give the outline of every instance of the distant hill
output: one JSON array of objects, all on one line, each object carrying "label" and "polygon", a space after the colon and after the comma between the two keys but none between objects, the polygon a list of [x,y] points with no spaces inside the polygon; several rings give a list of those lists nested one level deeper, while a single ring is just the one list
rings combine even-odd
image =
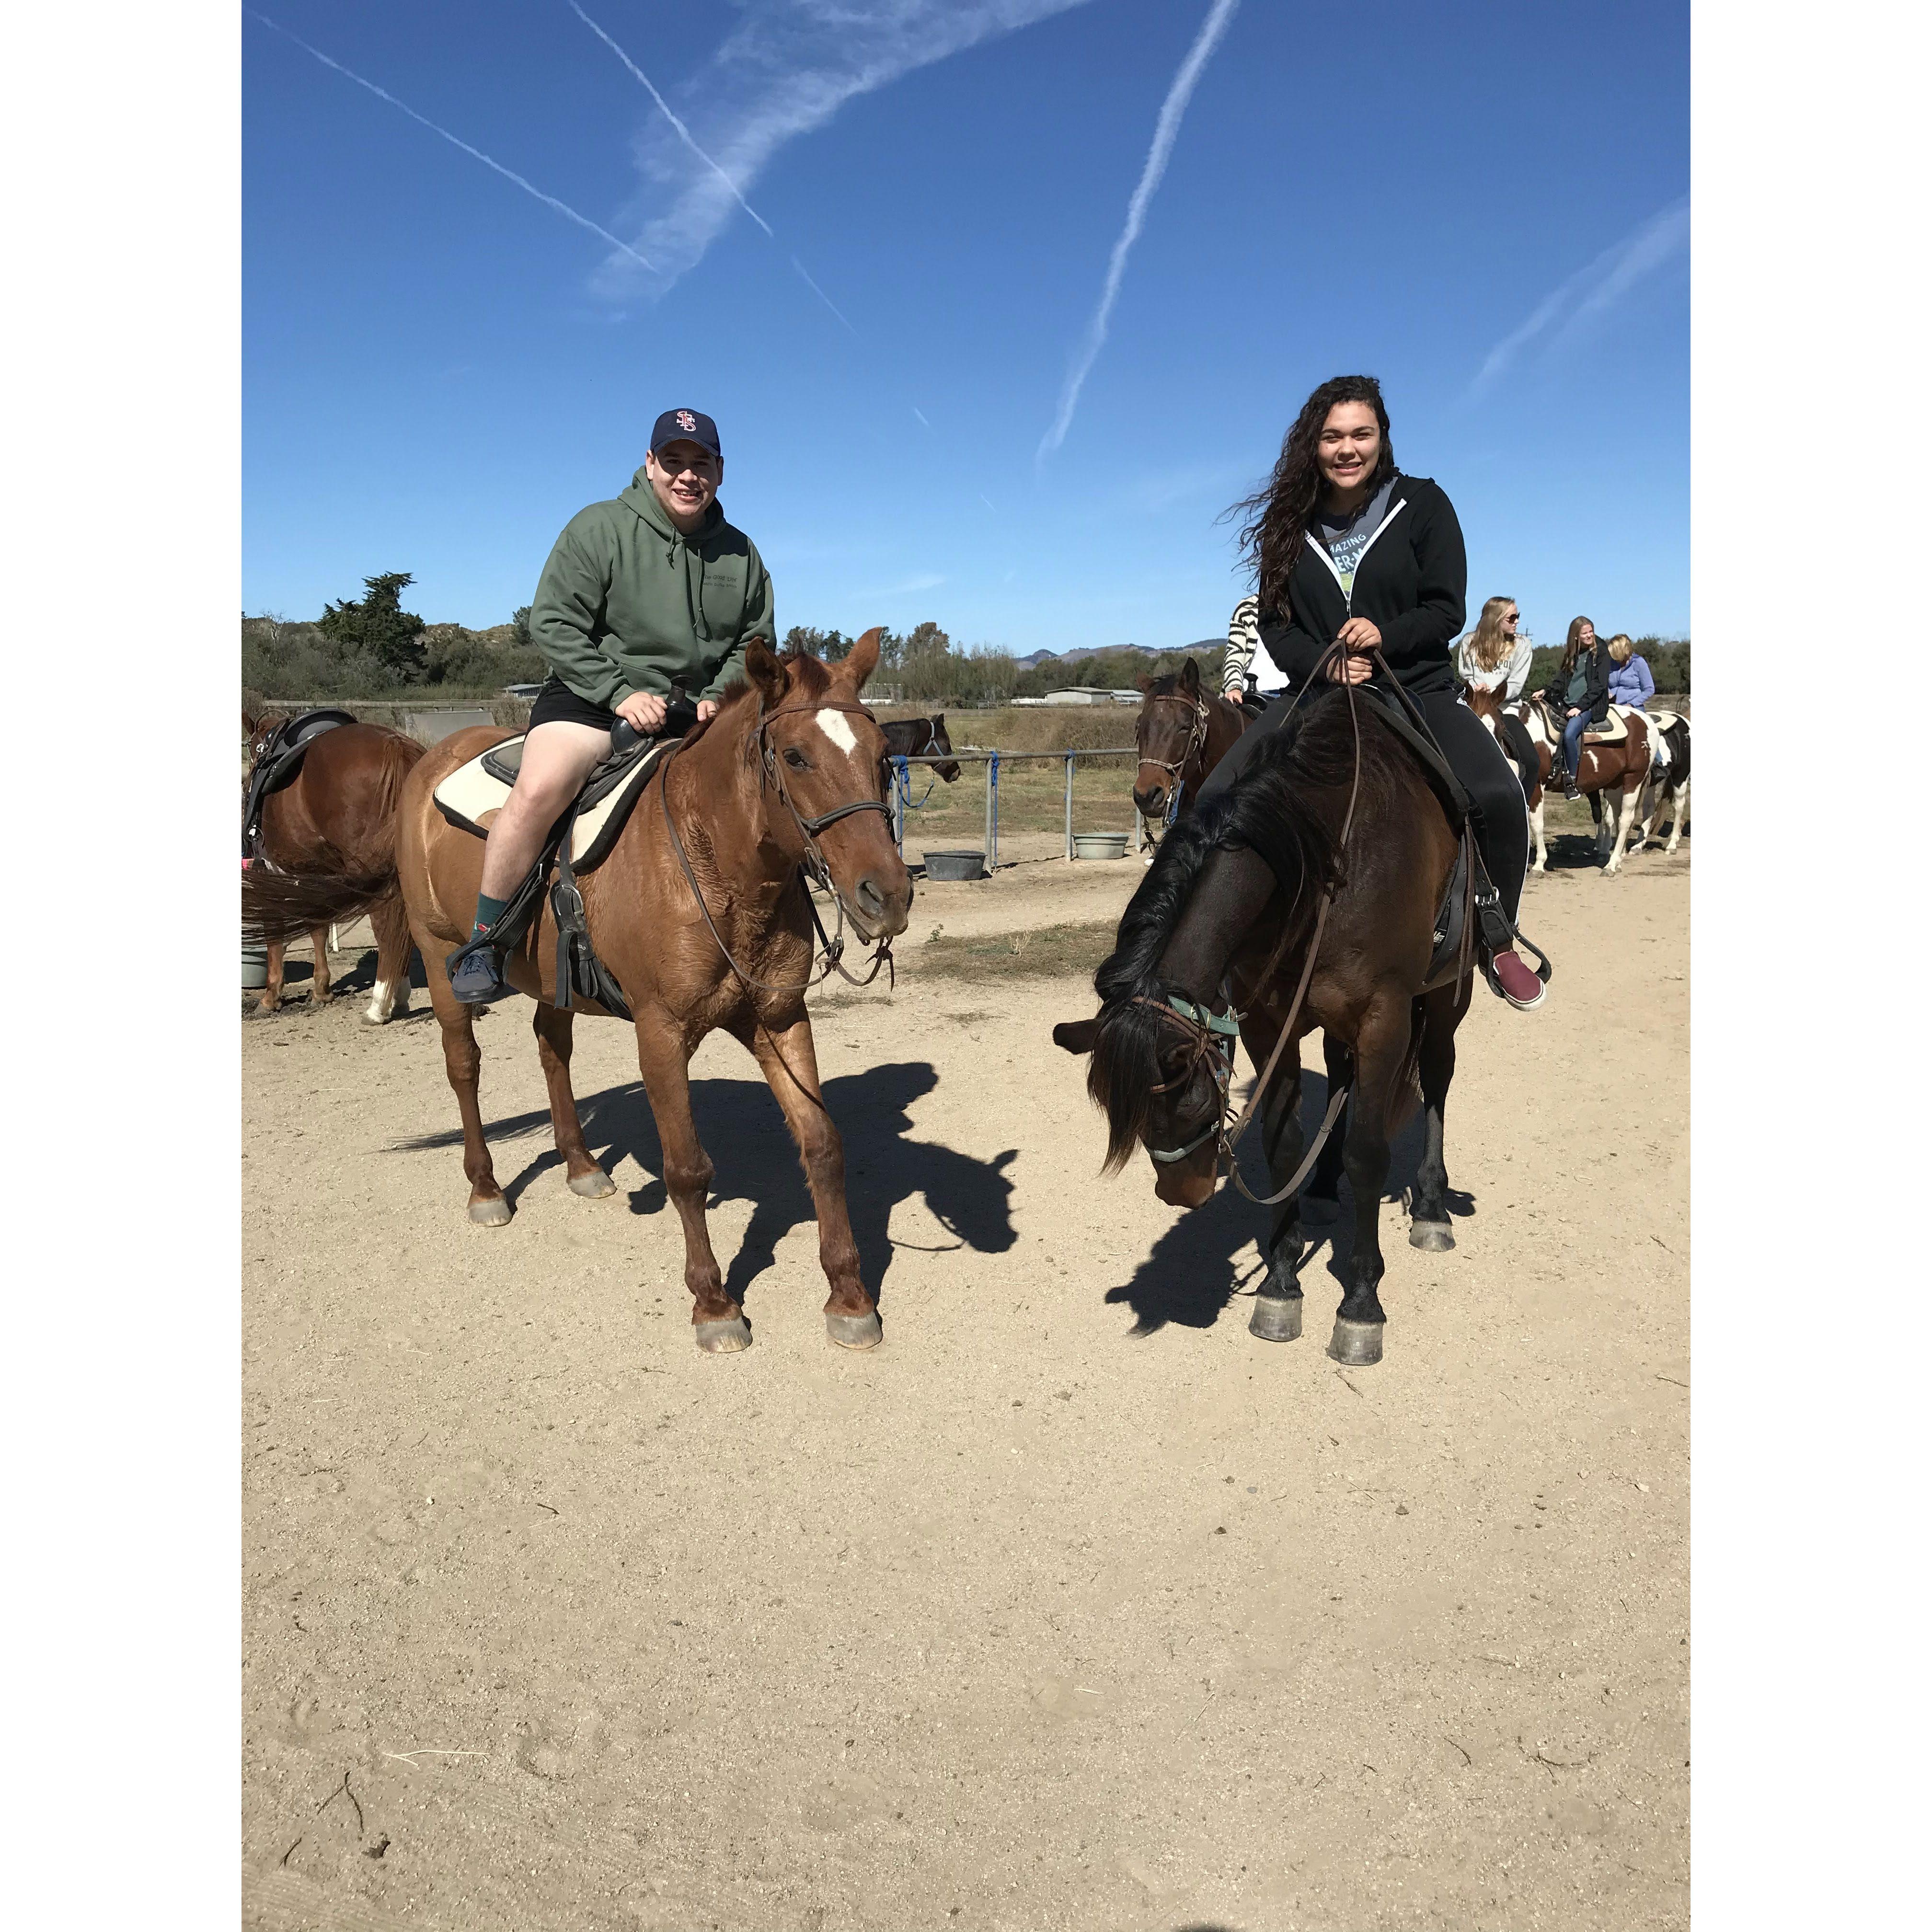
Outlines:
[{"label": "distant hill", "polygon": [[1040,650],[1015,660],[1021,666],[1032,669],[1048,661],[1070,664],[1096,656],[1130,652],[1150,658],[1157,658],[1181,652],[1219,652],[1224,646],[1225,638],[1215,638],[1172,646],[1150,646],[1136,644],[1078,648],[1058,652]]}]

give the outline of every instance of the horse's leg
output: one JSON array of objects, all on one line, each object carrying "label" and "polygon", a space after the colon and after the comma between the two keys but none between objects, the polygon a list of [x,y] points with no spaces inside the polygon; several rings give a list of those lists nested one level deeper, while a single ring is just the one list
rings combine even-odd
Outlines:
[{"label": "horse's leg", "polygon": [[[1315,1168],[1300,1194],[1304,1210],[1324,1219],[1337,1211],[1346,1138],[1346,1122],[1337,1121],[1338,1131],[1331,1133],[1317,1160]],[[1330,1097],[1352,1078],[1352,1059],[1346,1044],[1335,1035],[1324,1032],[1323,1041],[1324,1064]]]},{"label": "horse's leg", "polygon": [[1687,814],[1690,782],[1686,778],[1672,791],[1671,800],[1672,814],[1672,829],[1665,850],[1666,856],[1673,854],[1677,848],[1683,824]]},{"label": "horse's leg", "polygon": [[614,1184],[590,1154],[581,1131],[570,1080],[569,1066],[573,1042],[574,1014],[538,1000],[535,1006],[532,1024],[547,1086],[555,1144],[566,1162],[568,1185],[572,1192],[590,1199],[609,1197],[616,1192]]},{"label": "horse's leg", "polygon": [[405,904],[399,890],[377,903],[369,915],[378,944],[375,983],[364,1017],[370,1024],[381,1024],[406,1009],[409,991],[408,961],[412,943]]},{"label": "horse's leg", "polygon": [[1540,784],[1535,790],[1530,813],[1530,820],[1535,847],[1535,857],[1533,869],[1540,874],[1546,871],[1547,852],[1544,826],[1544,806],[1545,792]]},{"label": "horse's leg", "polygon": [[444,947],[436,946],[426,933],[418,933],[415,940],[423,956],[431,1004],[441,1030],[447,1078],[458,1100],[464,1138],[464,1172],[471,1185],[467,1216],[476,1225],[494,1227],[508,1223],[512,1210],[497,1184],[482,1123],[478,1098],[480,1052],[475,1036],[473,1009],[455,1000],[443,962]]},{"label": "horse's leg", "polygon": [[798,1143],[819,1226],[820,1261],[831,1291],[824,1310],[828,1337],[848,1348],[870,1348],[883,1338],[874,1300],[864,1286],[846,1198],[842,1139],[820,1098],[820,1084],[808,1018],[801,1017],[794,1025],[776,1033],[757,1028],[747,1040]]},{"label": "horse's leg", "polygon": [[328,944],[328,929],[326,925],[312,928],[310,937],[314,964],[311,985],[310,1000],[313,1006],[329,1000],[332,994],[332,980]]},{"label": "horse's leg", "polygon": [[1351,1100],[1344,1161],[1355,1204],[1355,1240],[1345,1294],[1340,1304],[1328,1353],[1346,1365],[1367,1365],[1381,1360],[1385,1317],[1376,1289],[1385,1269],[1379,1242],[1379,1213],[1390,1163],[1388,1118],[1408,1047],[1413,998],[1407,994],[1382,993],[1372,1003],[1358,1029],[1355,1052],[1357,1082]]},{"label": "horse's leg", "polygon": [[1446,1203],[1448,1184],[1444,1156],[1444,1108],[1456,1062],[1455,1031],[1465,1007],[1459,1010],[1456,986],[1449,985],[1423,996],[1422,1033],[1418,1050],[1418,1072],[1424,1099],[1425,1142],[1411,1204],[1410,1245],[1430,1252],[1447,1251],[1456,1246]]},{"label": "horse's leg", "polygon": [[[1297,1276],[1304,1246],[1300,1224],[1299,1196],[1290,1197],[1271,1209],[1272,1222],[1265,1250],[1267,1269],[1257,1294],[1249,1327],[1251,1333],[1262,1339],[1285,1342],[1300,1336],[1304,1298]],[[1272,1192],[1292,1174],[1303,1157],[1305,1146],[1299,1118],[1301,1084],[1300,1061],[1291,1053],[1284,1054],[1283,1071],[1266,1097],[1261,1121]]]},{"label": "horse's leg", "polygon": [[1624,785],[1610,858],[1606,870],[1612,874],[1618,870],[1624,852],[1640,790],[1640,781],[1634,784],[1627,778]]},{"label": "horse's leg", "polygon": [[659,1136],[667,1192],[680,1216],[686,1240],[686,1282],[694,1301],[692,1318],[696,1344],[706,1352],[735,1352],[749,1348],[752,1337],[740,1306],[724,1293],[722,1276],[709,1238],[705,1204],[715,1170],[698,1138],[691,1110],[688,1070],[689,1051],[680,1028],[662,1010],[640,1010],[635,1026],[640,1070]]},{"label": "horse's leg", "polygon": [[266,974],[264,988],[256,1010],[259,1013],[271,1013],[278,1010],[284,983],[284,946],[281,940],[269,940],[266,946],[267,956]]}]

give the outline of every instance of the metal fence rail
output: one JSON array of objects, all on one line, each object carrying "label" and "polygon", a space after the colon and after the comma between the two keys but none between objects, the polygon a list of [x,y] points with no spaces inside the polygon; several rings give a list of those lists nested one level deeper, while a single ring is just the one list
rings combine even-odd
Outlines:
[{"label": "metal fence rail", "polygon": [[[1057,752],[959,752],[946,754],[893,755],[886,761],[892,770],[892,821],[896,842],[902,851],[907,811],[919,808],[910,802],[910,766],[980,763],[986,766],[985,845],[986,867],[989,873],[998,866],[999,771],[1002,765],[1026,761],[1063,761],[1065,769],[1064,801],[1065,858],[1074,859],[1073,790],[1076,762],[1081,758],[1136,757],[1136,746],[1112,748],[1084,748]],[[1138,809],[1134,812],[1131,849],[1137,853],[1144,848],[1144,822]]]}]

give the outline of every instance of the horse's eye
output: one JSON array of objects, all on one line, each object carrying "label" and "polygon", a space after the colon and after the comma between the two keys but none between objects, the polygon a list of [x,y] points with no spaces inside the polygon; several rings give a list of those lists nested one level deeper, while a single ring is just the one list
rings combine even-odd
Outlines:
[{"label": "horse's eye", "polygon": [[787,763],[795,769],[803,770],[809,769],[808,761],[796,748],[788,748],[784,754]]}]

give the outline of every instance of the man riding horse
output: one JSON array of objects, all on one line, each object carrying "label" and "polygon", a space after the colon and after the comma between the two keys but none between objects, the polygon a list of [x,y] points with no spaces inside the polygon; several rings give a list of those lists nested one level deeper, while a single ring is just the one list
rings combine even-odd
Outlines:
[{"label": "man riding horse", "polygon": [[464,1004],[488,1004],[511,992],[490,930],[537,858],[547,836],[611,747],[610,733],[620,717],[645,736],[662,729],[674,689],[694,695],[700,721],[713,716],[728,686],[742,680],[746,640],[776,637],[771,580],[754,544],[724,518],[716,498],[723,469],[719,433],[709,415],[677,408],[658,417],[644,466],[618,498],[591,505],[572,519],[555,543],[534,595],[530,629],[552,674],[533,703],[516,785],[490,829],[471,939],[448,959],[452,992]]}]

